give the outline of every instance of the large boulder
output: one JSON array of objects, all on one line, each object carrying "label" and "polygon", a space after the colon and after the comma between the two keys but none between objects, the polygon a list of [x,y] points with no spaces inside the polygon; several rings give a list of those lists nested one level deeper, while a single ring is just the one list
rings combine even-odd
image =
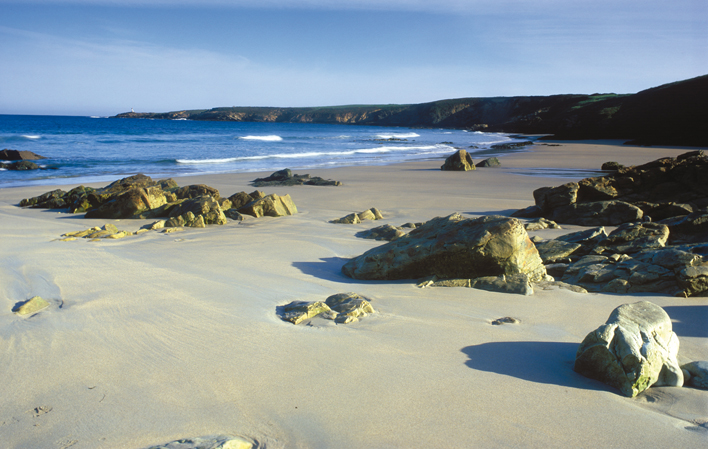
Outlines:
[{"label": "large boulder", "polygon": [[467,151],[462,148],[455,153],[447,158],[444,163],[441,167],[441,170],[456,171],[466,171],[475,170],[476,168],[473,161],[471,157]]},{"label": "large boulder", "polygon": [[444,279],[465,278],[470,279],[485,276],[515,275],[521,273],[527,274],[531,282],[544,279],[546,272],[539,254],[520,221],[514,218],[498,216],[485,216],[474,219],[466,218],[457,213],[449,216],[435,218],[394,241],[372,249],[346,263],[341,270],[344,274],[354,279],[377,280],[415,279],[433,276]]},{"label": "large boulder", "polygon": [[145,211],[163,206],[167,203],[163,190],[158,186],[153,186],[149,187],[140,187],[132,188],[116,195],[110,200],[102,204],[98,208],[93,209],[86,213],[85,218],[99,218],[116,219],[131,218]]},{"label": "large boulder", "polygon": [[672,329],[671,319],[662,308],[648,301],[643,301],[631,304],[625,304],[616,308],[605,323],[586,336],[577,351],[574,370],[584,376],[599,380],[618,389],[626,396],[633,397],[653,385],[660,386],[682,386],[684,377],[677,360],[679,341]]}]

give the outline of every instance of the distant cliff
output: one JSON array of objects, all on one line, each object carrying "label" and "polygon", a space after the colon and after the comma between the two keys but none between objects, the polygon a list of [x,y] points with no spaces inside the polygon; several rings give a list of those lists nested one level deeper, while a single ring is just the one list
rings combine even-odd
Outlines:
[{"label": "distant cliff", "polygon": [[500,132],[536,134],[552,134],[554,139],[582,140],[587,139],[627,139],[637,144],[660,145],[708,146],[708,75],[664,85],[632,94],[600,94],[584,95],[576,94],[545,96],[474,98],[442,100],[429,103],[406,105],[362,105],[296,108],[258,107],[225,107],[206,110],[190,110],[161,113],[119,113],[115,118],[187,119],[193,120],[346,124],[388,126],[456,128]]}]

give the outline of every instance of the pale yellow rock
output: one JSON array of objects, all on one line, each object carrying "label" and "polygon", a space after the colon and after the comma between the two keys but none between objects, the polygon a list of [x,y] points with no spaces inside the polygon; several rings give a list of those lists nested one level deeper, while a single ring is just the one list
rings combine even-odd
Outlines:
[{"label": "pale yellow rock", "polygon": [[76,237],[65,237],[67,238],[59,239],[59,241],[72,241],[76,240]]},{"label": "pale yellow rock", "polygon": [[16,313],[21,316],[31,315],[40,311],[48,307],[49,303],[45,300],[39,296],[35,296],[23,304],[17,309]]},{"label": "pale yellow rock", "polygon": [[130,234],[124,231],[120,231],[114,234],[107,235],[105,238],[110,239],[118,239],[126,237],[126,236]]},{"label": "pale yellow rock", "polygon": [[181,231],[183,231],[183,228],[179,227],[176,227],[172,228],[166,228],[161,231],[163,233],[169,234],[170,233]]},{"label": "pale yellow rock", "polygon": [[134,232],[135,235],[138,235],[149,232],[151,230],[149,229],[140,229]]},{"label": "pale yellow rock", "polygon": [[94,232],[86,236],[86,238],[91,238],[93,239],[98,238],[102,238],[112,234],[112,232],[108,230],[100,230],[95,232]]},{"label": "pale yellow rock", "polygon": [[254,444],[244,439],[237,437],[235,437],[219,445],[214,449],[252,449]]},{"label": "pale yellow rock", "polygon": [[149,230],[153,230],[162,229],[165,227],[166,220],[159,220],[152,224],[149,228]]}]

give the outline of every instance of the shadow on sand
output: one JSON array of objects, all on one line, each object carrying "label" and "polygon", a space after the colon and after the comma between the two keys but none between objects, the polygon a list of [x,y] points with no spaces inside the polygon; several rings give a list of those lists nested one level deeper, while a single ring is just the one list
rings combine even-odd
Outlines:
[{"label": "shadow on sand", "polygon": [[617,392],[609,387],[597,381],[587,378],[573,371],[574,360],[579,343],[547,342],[520,342],[493,342],[465,347],[461,351],[470,358],[465,364],[472,369],[505,375],[536,383],[558,385],[563,387],[592,390]]},{"label": "shadow on sand", "polygon": [[304,274],[328,281],[351,284],[367,284],[371,285],[380,284],[409,284],[415,282],[414,280],[395,280],[385,281],[359,280],[351,278],[343,274],[341,270],[342,266],[351,259],[347,258],[332,257],[328,258],[321,258],[319,262],[293,262],[292,266],[298,269]]},{"label": "shadow on sand", "polygon": [[663,308],[672,320],[672,330],[680,337],[693,337],[708,338],[708,305],[692,305],[690,306],[668,306]]}]

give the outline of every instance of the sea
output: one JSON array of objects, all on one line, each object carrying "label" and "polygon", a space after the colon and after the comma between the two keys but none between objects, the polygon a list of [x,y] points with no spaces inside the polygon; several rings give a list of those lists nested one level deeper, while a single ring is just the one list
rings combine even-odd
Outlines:
[{"label": "sea", "polygon": [[0,188],[36,185],[75,185],[98,182],[110,182],[139,172],[155,178],[210,174],[256,172],[273,172],[287,167],[300,174],[309,169],[354,166],[384,165],[410,161],[437,160],[442,165],[442,159],[462,148],[470,152],[474,160],[506,152],[493,149],[494,144],[525,141],[529,138],[499,133],[490,133],[461,130],[290,123],[221,122],[212,121],[125,119],[104,117],[66,116],[0,115],[0,149],[28,150],[48,158],[37,162],[41,170],[17,171],[0,169]]}]

